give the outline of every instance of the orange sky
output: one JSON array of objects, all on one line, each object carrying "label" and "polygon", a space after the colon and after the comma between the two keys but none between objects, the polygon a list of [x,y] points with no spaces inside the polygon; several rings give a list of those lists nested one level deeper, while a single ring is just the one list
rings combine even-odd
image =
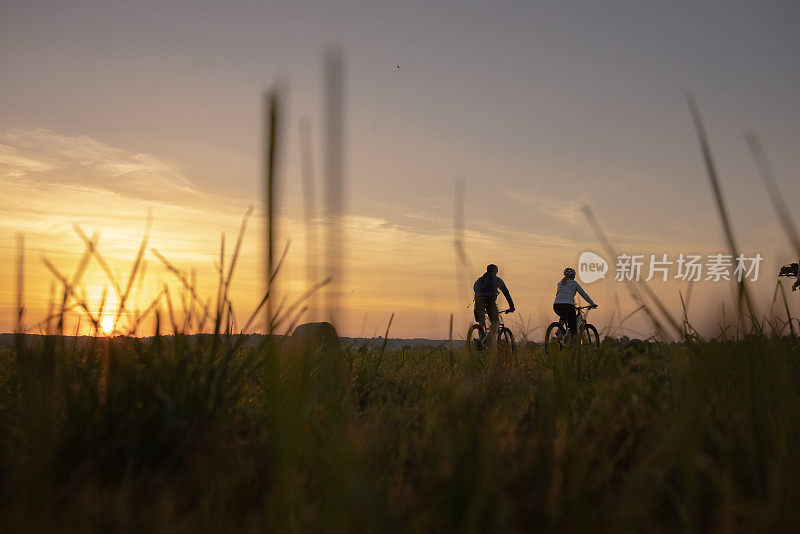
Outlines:
[{"label": "orange sky", "polygon": [[[238,229],[248,206],[247,200],[223,197],[198,190],[177,167],[153,155],[131,153],[83,136],[64,136],[41,129],[6,131],[0,139],[0,169],[4,191],[2,224],[7,235],[22,233],[25,237],[25,300],[29,330],[46,314],[53,276],[42,263],[45,257],[69,278],[86,248],[72,226],[77,223],[86,235],[99,234],[99,249],[120,282],[126,281],[145,229],[148,208],[153,212],[153,223],[142,280],[137,279],[130,308],[144,309],[167,282],[177,309],[180,286],[151,250],[157,250],[187,274],[194,268],[200,295],[213,300],[216,291],[220,236],[226,234],[226,255],[229,263]],[[348,215],[343,223],[346,245],[340,310],[336,318],[343,335],[358,336],[382,335],[391,313],[396,313],[392,336],[446,338],[451,312],[455,314],[457,336],[469,323],[470,283],[488,261],[496,261],[515,298],[519,313],[508,320],[521,332],[526,329],[535,339],[550,316],[553,288],[562,264],[573,264],[583,250],[601,251],[587,227],[584,241],[526,231],[494,228],[468,228],[464,240],[475,269],[468,274],[457,267],[453,246],[452,207],[443,206],[429,217],[442,226],[438,232],[396,225],[377,217]],[[263,291],[263,218],[259,209],[250,220],[231,290],[231,297],[240,326],[255,308]],[[303,222],[284,216],[279,221],[281,247],[290,238],[290,251],[279,280],[279,298],[296,299],[307,289]],[[699,237],[691,244],[620,234],[613,235],[619,251],[670,253],[710,253],[724,251],[719,240]],[[622,284],[613,280],[613,265],[606,279],[585,287],[603,307],[593,315],[597,325],[607,325],[619,297],[623,315],[634,309]],[[113,316],[119,301],[98,262],[92,259],[82,280],[90,309],[98,310],[104,286],[108,292],[104,316]],[[710,328],[706,308],[729,297],[732,285],[701,282],[694,291],[693,320]],[[774,250],[759,251],[773,262],[766,264],[756,287],[763,302],[768,302],[774,281]],[[653,282],[649,285],[667,300],[675,314],[680,309],[677,292],[686,290],[685,282]],[[6,284],[1,292],[4,330],[13,328],[14,284]],[[653,329],[641,316],[633,317],[619,333],[648,335]],[[577,202],[558,212],[556,205],[549,208],[563,219],[582,218]],[[14,261],[4,261],[1,275],[7,280],[14,280]],[[314,309],[303,318],[327,316],[327,310]],[[139,333],[150,334],[154,322],[145,320]],[[14,252],[12,242],[6,246],[9,260]],[[322,233],[319,220],[311,228]],[[83,333],[91,327],[83,317]],[[322,305],[324,297],[312,303]]]}]

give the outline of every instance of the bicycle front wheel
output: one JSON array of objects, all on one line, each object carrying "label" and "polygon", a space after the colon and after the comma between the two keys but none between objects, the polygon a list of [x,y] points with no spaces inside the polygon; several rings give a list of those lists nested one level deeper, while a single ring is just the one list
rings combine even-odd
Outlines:
[{"label": "bicycle front wheel", "polygon": [[498,331],[498,355],[505,360],[509,360],[516,352],[513,335],[510,329],[504,327]]},{"label": "bicycle front wheel", "polygon": [[587,346],[594,346],[599,347],[600,345],[599,333],[595,326],[590,324],[586,324],[583,333],[582,338],[582,342]]},{"label": "bicycle front wheel", "polygon": [[554,348],[559,349],[563,347],[564,339],[567,332],[560,322],[553,322],[547,328],[545,336],[545,349]]}]

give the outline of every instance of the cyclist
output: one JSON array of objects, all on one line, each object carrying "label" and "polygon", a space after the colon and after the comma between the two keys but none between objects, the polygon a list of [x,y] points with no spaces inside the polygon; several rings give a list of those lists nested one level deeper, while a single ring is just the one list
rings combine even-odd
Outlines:
[{"label": "cyclist", "polygon": [[566,322],[569,336],[575,333],[577,315],[574,299],[576,292],[578,293],[589,303],[592,308],[598,307],[589,296],[575,280],[576,271],[572,268],[568,267],[563,270],[563,278],[557,284],[557,290],[553,306],[555,313]]},{"label": "cyclist", "polygon": [[509,306],[509,312],[515,311],[515,307],[511,295],[502,279],[497,276],[498,271],[498,267],[493,264],[488,265],[484,274],[476,280],[473,286],[474,294],[474,313],[475,319],[479,326],[479,331],[482,339],[485,334],[485,315],[488,314],[490,321],[490,335],[489,339],[490,343],[496,342],[499,322],[499,313],[496,301],[499,292],[502,292]]}]

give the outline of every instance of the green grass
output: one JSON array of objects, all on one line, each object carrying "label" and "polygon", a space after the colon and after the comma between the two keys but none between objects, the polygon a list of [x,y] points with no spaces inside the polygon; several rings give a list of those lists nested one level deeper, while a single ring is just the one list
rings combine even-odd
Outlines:
[{"label": "green grass", "polygon": [[340,355],[283,353],[268,344],[256,349],[237,347],[237,338],[221,336],[214,342],[178,336],[147,342],[131,338],[96,339],[81,349],[56,336],[37,346],[15,347],[0,354],[0,531],[321,531],[710,531],[793,531],[800,525],[800,347],[790,338],[751,337],[741,341],[671,344],[606,340],[600,349],[553,355],[537,351],[521,353],[518,365],[472,359],[466,353],[441,351],[372,352],[355,350]]}]

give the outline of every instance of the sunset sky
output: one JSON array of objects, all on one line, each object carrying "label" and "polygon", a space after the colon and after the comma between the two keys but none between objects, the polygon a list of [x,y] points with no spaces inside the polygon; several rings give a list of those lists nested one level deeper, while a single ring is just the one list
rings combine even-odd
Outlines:
[{"label": "sunset sky", "polygon": [[[196,270],[199,290],[211,299],[215,294],[220,237],[224,231],[229,256],[245,210],[255,206],[231,293],[238,318],[247,317],[263,295],[262,108],[264,89],[280,86],[284,102],[279,173],[280,247],[290,239],[290,252],[279,279],[280,297],[297,298],[307,287],[300,139],[300,122],[310,122],[317,198],[321,202],[323,166],[323,57],[332,48],[342,51],[345,89],[345,248],[336,325],[343,336],[382,335],[393,312],[392,337],[447,337],[451,312],[458,336],[470,323],[471,284],[489,261],[498,264],[520,312],[506,320],[537,338],[552,317],[552,298],[563,267],[574,266],[583,250],[606,255],[580,209],[589,205],[619,252],[663,255],[727,253],[683,91],[690,88],[700,105],[741,251],[764,256],[759,281],[751,287],[762,312],[769,310],[779,265],[798,260],[780,227],[744,139],[745,131],[758,132],[789,207],[800,203],[800,32],[800,5],[796,2],[619,2],[124,2],[14,2],[0,5],[0,199],[4,254],[0,266],[0,332],[13,331],[16,299],[15,235],[24,234],[26,323],[31,332],[46,314],[53,278],[42,262],[44,256],[66,274],[73,271],[85,247],[72,224],[91,235],[99,231],[99,247],[119,279],[126,280],[152,209],[153,223],[144,276],[137,284],[136,304],[142,308],[168,283],[178,295],[174,278],[151,252],[155,249],[184,271]],[[729,308],[733,284],[702,281],[694,287],[689,319],[713,335],[722,302]],[[622,283],[613,280],[613,267],[607,278],[584,287],[600,305],[591,322],[606,327],[618,305],[623,314],[635,309]],[[465,185],[465,246],[474,270],[464,275],[453,246],[454,196],[459,179]],[[82,278],[88,301],[96,308],[108,279],[95,261]],[[685,281],[647,283],[678,316]],[[644,337],[653,331],[643,315],[633,316],[618,333]],[[316,309],[305,318],[326,318],[329,311]],[[793,310],[800,315],[800,295],[792,293]],[[111,291],[106,314],[117,306]]]}]

